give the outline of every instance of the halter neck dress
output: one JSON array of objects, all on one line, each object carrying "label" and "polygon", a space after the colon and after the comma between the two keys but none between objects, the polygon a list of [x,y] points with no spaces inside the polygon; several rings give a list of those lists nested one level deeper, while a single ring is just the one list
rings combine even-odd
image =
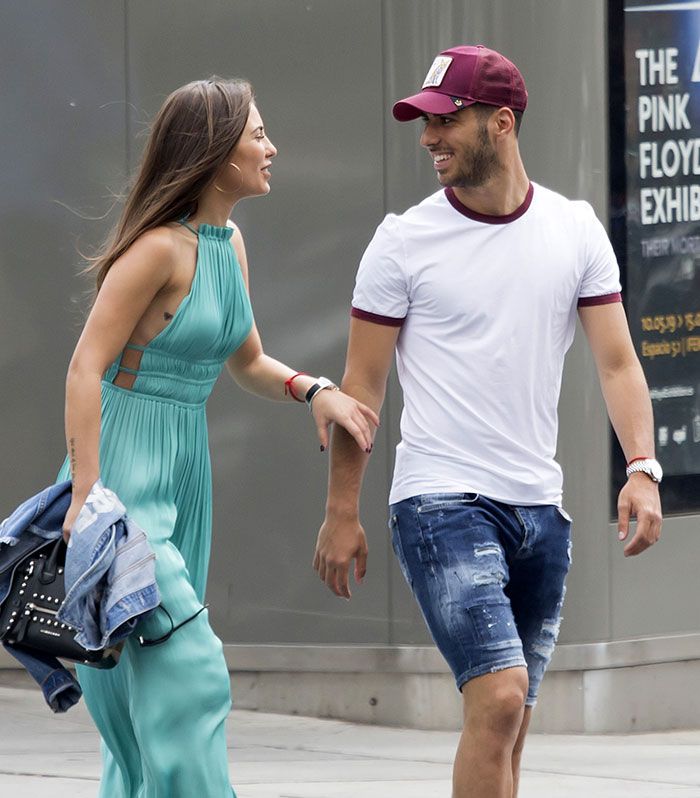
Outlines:
[{"label": "halter neck dress", "polygon": [[[227,358],[244,342],[253,325],[252,309],[231,238],[233,228],[202,224],[196,229],[182,221],[198,238],[196,266],[190,292],[182,301],[168,325],[145,346],[130,344],[125,348],[140,351],[141,359],[137,370],[122,365],[123,352],[103,379],[100,463],[102,482],[119,496],[131,517],[145,530],[156,556],[156,577],[164,606],[177,624],[202,608],[211,543],[211,478],[205,404]],[[118,666],[109,672],[78,666],[78,675],[89,710],[102,736],[103,770],[99,798],[231,798],[234,794],[229,781],[224,723],[230,708],[230,683],[221,643],[210,628],[206,610],[160,645],[141,649],[134,636],[128,640]],[[153,640],[168,632],[170,624],[165,614],[158,611],[138,627],[137,634]],[[136,378],[130,390],[113,384],[120,371],[130,373]],[[58,479],[69,478],[69,464],[65,462]]]}]

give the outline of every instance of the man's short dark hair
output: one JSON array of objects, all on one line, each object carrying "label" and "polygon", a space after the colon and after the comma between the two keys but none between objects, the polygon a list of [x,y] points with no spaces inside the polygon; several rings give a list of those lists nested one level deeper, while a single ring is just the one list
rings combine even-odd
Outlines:
[{"label": "man's short dark hair", "polygon": [[[484,119],[492,114],[496,108],[496,106],[483,103],[475,103],[469,106],[475,110],[480,119]],[[519,110],[511,109],[515,119],[515,124],[514,126],[516,137],[518,136],[522,121],[523,115],[523,111]]]}]

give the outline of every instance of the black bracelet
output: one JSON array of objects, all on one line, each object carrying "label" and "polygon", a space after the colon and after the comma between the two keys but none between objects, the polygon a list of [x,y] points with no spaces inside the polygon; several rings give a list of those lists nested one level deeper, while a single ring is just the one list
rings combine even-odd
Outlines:
[{"label": "black bracelet", "polygon": [[337,386],[332,381],[325,377],[319,377],[317,381],[307,390],[304,399],[310,411],[312,410],[312,401],[318,392],[324,389],[339,390]]},{"label": "black bracelet", "polygon": [[318,383],[314,383],[308,390],[305,396],[305,401],[307,406],[311,407],[311,401],[318,391],[322,390],[322,386]]}]

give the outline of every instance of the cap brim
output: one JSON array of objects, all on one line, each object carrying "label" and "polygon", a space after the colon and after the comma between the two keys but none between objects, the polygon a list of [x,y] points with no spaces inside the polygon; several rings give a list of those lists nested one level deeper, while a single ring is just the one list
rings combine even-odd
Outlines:
[{"label": "cap brim", "polygon": [[392,112],[395,119],[400,122],[409,121],[416,119],[425,113],[436,114],[446,114],[453,113],[464,107],[471,105],[473,101],[466,99],[462,99],[462,105],[456,106],[450,96],[434,91],[424,91],[417,94],[396,102],[393,107]]}]

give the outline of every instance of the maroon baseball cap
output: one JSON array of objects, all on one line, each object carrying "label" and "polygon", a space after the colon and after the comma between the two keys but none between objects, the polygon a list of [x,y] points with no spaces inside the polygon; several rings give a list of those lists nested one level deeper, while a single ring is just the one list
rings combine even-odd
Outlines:
[{"label": "maroon baseball cap", "polygon": [[516,66],[501,54],[482,45],[453,47],[442,52],[435,58],[423,84],[421,92],[396,102],[393,108],[393,116],[399,121],[414,120],[424,113],[439,114],[449,114],[475,103],[481,103],[523,111],[527,104],[528,95],[522,75]]}]

